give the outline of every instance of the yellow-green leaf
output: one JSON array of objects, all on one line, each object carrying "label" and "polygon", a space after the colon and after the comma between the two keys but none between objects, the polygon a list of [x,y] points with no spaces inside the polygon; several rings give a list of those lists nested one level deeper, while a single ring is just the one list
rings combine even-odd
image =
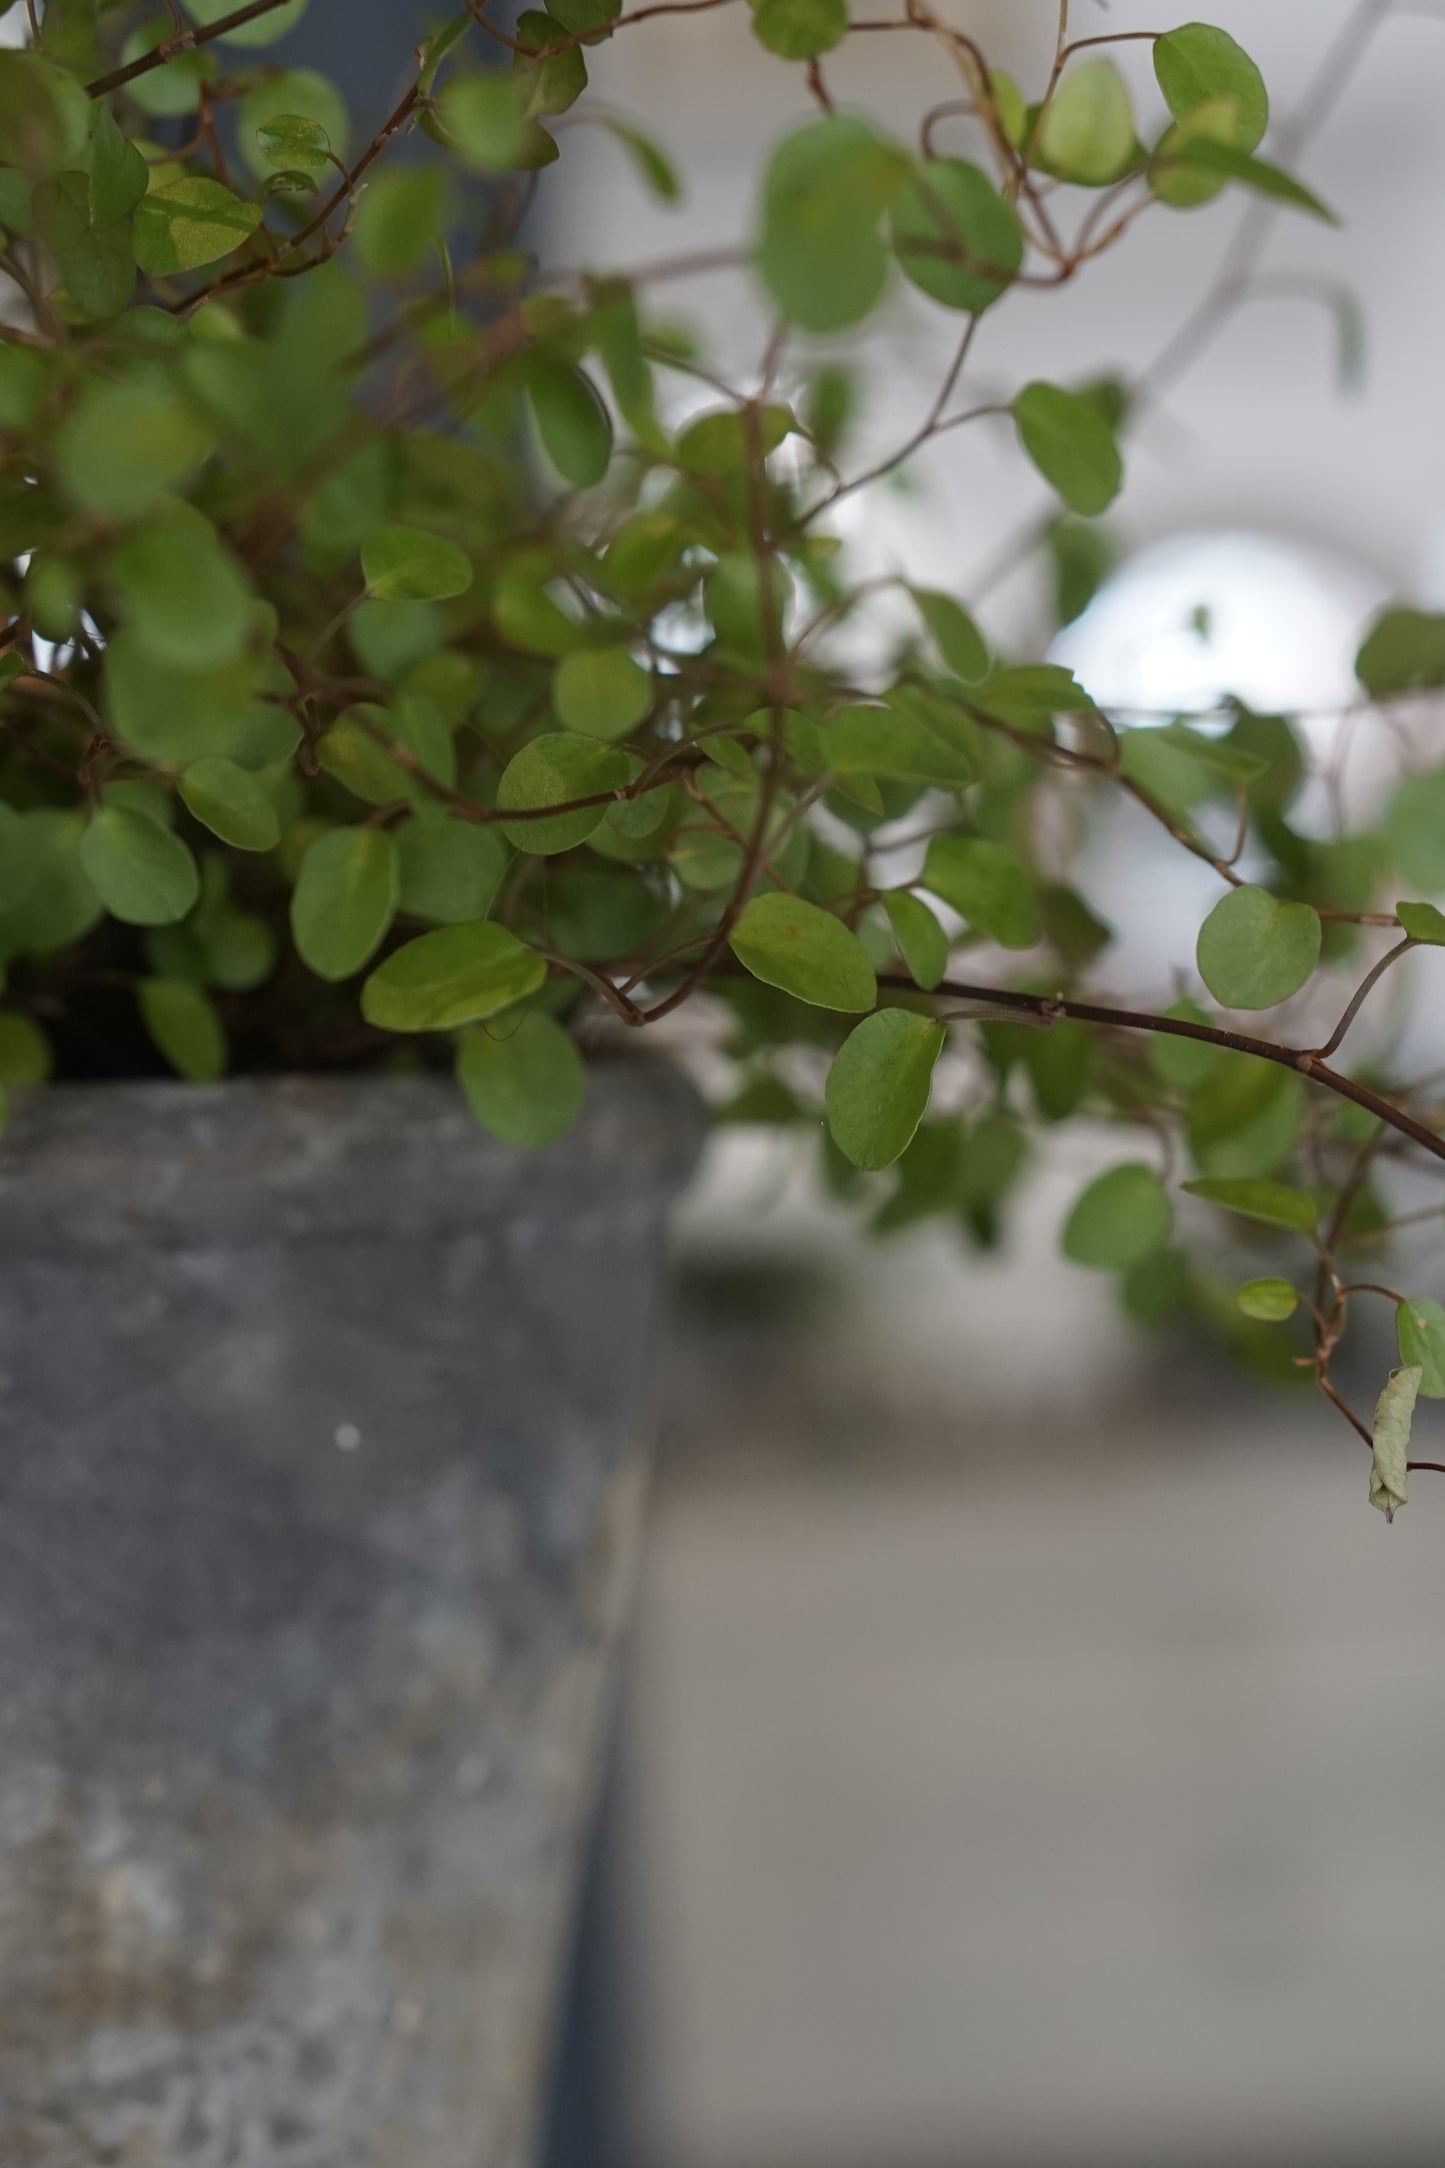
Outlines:
[{"label": "yellow-green leaf", "polygon": [[540,988],[546,977],[545,959],[496,922],[486,921],[441,927],[420,936],[395,951],[369,977],[362,988],[362,1015],[377,1028],[401,1032],[452,1029],[493,1016]]},{"label": "yellow-green leaf", "polygon": [[242,245],[261,224],[261,206],[241,199],[220,182],[202,175],[187,175],[151,191],[137,207],[132,224],[136,261],[143,270],[160,277],[177,275],[220,260]]},{"label": "yellow-green leaf", "polygon": [[832,914],[799,898],[774,892],[752,897],[729,936],[733,953],[752,975],[812,1005],[847,1013],[872,1009],[877,995],[875,973],[861,942]]}]

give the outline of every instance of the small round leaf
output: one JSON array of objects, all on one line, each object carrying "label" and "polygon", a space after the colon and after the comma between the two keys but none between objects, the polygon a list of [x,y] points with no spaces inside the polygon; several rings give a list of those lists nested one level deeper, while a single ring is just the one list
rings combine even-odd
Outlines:
[{"label": "small round leaf", "polygon": [[225,757],[209,757],[192,764],[180,778],[180,795],[194,817],[229,845],[248,851],[269,851],[279,840],[280,824],[274,803],[254,776]]},{"label": "small round leaf", "polygon": [[1021,441],[1029,457],[1071,510],[1089,518],[1102,512],[1114,501],[1123,480],[1123,466],[1114,432],[1093,400],[1038,380],[1025,387],[1014,400],[1013,411]]},{"label": "small round leaf", "polygon": [[1225,30],[1196,21],[1173,30],[1154,40],[1153,61],[1157,81],[1174,118],[1181,121],[1202,105],[1218,99],[1230,99],[1236,109],[1234,144],[1241,150],[1252,151],[1264,137],[1269,117],[1269,99],[1262,75],[1247,53]]},{"label": "small round leaf", "polygon": [[260,225],[262,213],[258,204],[241,199],[220,182],[202,175],[187,175],[150,191],[137,206],[133,222],[134,258],[141,269],[161,278],[183,273],[222,259],[241,246]]},{"label": "small round leaf", "polygon": [[552,1142],[569,1128],[579,1110],[585,1090],[585,1067],[572,1039],[557,1021],[537,1011],[528,1011],[518,1020],[467,1032],[458,1051],[457,1074],[471,1110],[481,1126],[505,1144],[537,1149]]},{"label": "small round leaf", "polygon": [[848,0],[756,0],[753,12],[753,30],[760,42],[779,57],[795,61],[807,61],[836,48],[848,31]]},{"label": "small round leaf", "polygon": [[650,674],[623,648],[579,651],[560,660],[553,679],[553,707],[567,730],[610,741],[626,736],[649,712],[653,696]]},{"label": "small round leaf", "polygon": [[[546,733],[519,749],[505,768],[497,790],[497,807],[504,813],[528,813],[545,816],[502,822],[503,835],[517,848],[536,856],[554,855],[582,844],[602,822],[615,795],[630,779],[633,765],[622,751],[590,737],[568,732]],[[568,805],[578,799],[596,801],[548,818],[545,809]]]},{"label": "small round leaf", "polygon": [[383,528],[368,538],[361,551],[363,569],[372,600],[388,602],[436,601],[465,593],[472,583],[473,566],[465,551],[447,538],[413,527],[397,525]]},{"label": "small round leaf", "polygon": [[1143,1163],[1129,1163],[1113,1168],[1090,1184],[1077,1200],[1065,1224],[1062,1241],[1065,1255],[1078,1264],[1101,1269],[1124,1270],[1139,1263],[1161,1248],[1168,1237],[1173,1220],[1169,1200],[1155,1172]]},{"label": "small round leaf", "polygon": [[451,1029],[490,1017],[537,990],[547,977],[543,958],[494,921],[440,927],[422,935],[393,952],[369,977],[362,988],[362,1011],[367,1021],[382,1029],[405,1032]]},{"label": "small round leaf", "polygon": [[812,1005],[847,1013],[872,1009],[877,995],[875,973],[861,942],[835,916],[815,905],[778,892],[752,897],[729,936],[733,953],[752,975]]},{"label": "small round leaf", "polygon": [[1280,900],[1259,887],[1243,886],[1231,890],[1212,910],[1202,926],[1196,947],[1199,972],[1213,997],[1227,1008],[1254,1010],[1271,1007],[1289,998],[1309,980],[1319,960],[1322,936],[1321,921],[1312,906]]},{"label": "small round leaf", "polygon": [[990,307],[1008,288],[1023,262],[1024,238],[1017,214],[979,167],[965,160],[933,159],[923,164],[893,210],[890,231],[900,266],[912,284],[946,307],[974,313]]},{"label": "small round leaf", "polygon": [[929,1103],[933,1070],[946,1039],[945,1029],[937,1020],[902,1009],[888,1008],[869,1016],[850,1033],[834,1060],[827,1079],[825,1101],[829,1131],[841,1151],[855,1166],[872,1170],[883,1169],[897,1160],[913,1139]]},{"label": "small round leaf", "polygon": [[1065,73],[1044,110],[1035,143],[1040,163],[1061,179],[1085,186],[1106,186],[1127,170],[1135,151],[1135,131],[1129,89],[1112,61],[1097,59],[1078,64]]},{"label": "small round leaf", "polygon": [[291,925],[298,952],[310,969],[323,979],[339,982],[362,968],[385,936],[399,900],[397,854],[392,837],[381,829],[342,828],[330,831],[311,844],[303,858],[291,904]]},{"label": "small round leaf", "polygon": [[110,915],[132,925],[166,925],[184,917],[198,898],[200,882],[195,862],[187,846],[167,829],[145,815],[119,805],[102,804],[93,815],[80,842],[80,865]]},{"label": "small round leaf", "polygon": [[1399,1304],[1396,1314],[1397,1340],[1402,1363],[1419,1366],[1421,1371],[1420,1393],[1429,1398],[1445,1398],[1445,1308],[1434,1298],[1410,1298]]},{"label": "small round leaf", "polygon": [[1300,1301],[1299,1293],[1291,1283],[1281,1278],[1259,1278],[1246,1283],[1236,1290],[1236,1303],[1244,1314],[1258,1321],[1273,1323],[1285,1321],[1295,1313]]},{"label": "small round leaf", "polygon": [[213,1004],[203,989],[189,980],[154,977],[142,981],[138,989],[138,1005],[149,1037],[174,1070],[191,1082],[213,1082],[225,1072],[228,1052],[225,1031]]}]

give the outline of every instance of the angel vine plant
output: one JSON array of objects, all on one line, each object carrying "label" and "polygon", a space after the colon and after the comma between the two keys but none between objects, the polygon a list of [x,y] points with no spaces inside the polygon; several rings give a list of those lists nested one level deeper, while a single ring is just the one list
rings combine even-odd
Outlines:
[{"label": "angel vine plant", "polygon": [[[423,43],[401,102],[360,149],[335,86],[265,55],[305,0],[186,0],[156,17],[114,0],[24,0],[29,42],[0,56],[0,261],[12,294],[0,332],[0,965],[0,1079],[454,1064],[479,1123],[510,1143],[542,1145],[566,1128],[586,1085],[577,1033],[643,1030],[704,995],[738,1073],[727,1116],[820,1126],[829,1180],[874,1202],[883,1227],[945,1213],[986,1244],[1026,1163],[1030,1123],[1114,1124],[1126,1155],[1079,1196],[1062,1233],[1070,1258],[1117,1274],[1135,1311],[1191,1304],[1247,1339],[1297,1315],[1309,1343],[1294,1355],[1372,1447],[1371,1498],[1389,1512],[1405,1500],[1415,1394],[1445,1397],[1445,1308],[1355,1277],[1391,1231],[1390,1164],[1445,1160],[1430,1090],[1341,1051],[1368,993],[1410,947],[1445,943],[1445,770],[1403,777],[1377,830],[1318,837],[1291,821],[1307,751],[1293,721],[1232,708],[1153,729],[1103,711],[1063,668],[995,650],[961,596],[854,573],[830,520],[837,505],[963,425],[1007,428],[1062,502],[1042,534],[1069,615],[1099,578],[1130,416],[1249,292],[1262,223],[1280,209],[1329,216],[1305,185],[1261,152],[1270,106],[1256,65],[1217,27],[1072,36],[1064,0],[1053,67],[1030,94],[921,0],[850,22],[846,0],[756,0],[752,31],[797,74],[802,115],[766,162],[753,232],[730,251],[598,274],[538,265],[519,223],[603,42],[653,16],[699,12],[723,0],[558,0],[505,24],[477,0]],[[964,395],[981,329],[1010,294],[1072,282],[1143,218],[1185,214],[1234,189],[1252,204],[1222,278],[1156,369],[1106,383],[1026,382],[1008,401]],[[1110,979],[1110,936],[1059,841],[1118,793],[1219,876],[1220,894],[1165,1000],[1124,1005]],[[884,460],[855,458],[849,340],[904,281],[959,325],[937,395]],[[833,101],[824,57],[860,35],[928,38],[953,83],[908,144]],[[656,311],[668,278],[718,265],[749,267],[773,327],[751,380],[733,388]],[[1294,1242],[1305,1277],[1257,1276],[1234,1293],[1173,1247],[1175,1158],[1193,1163],[1187,1191]],[[1445,682],[1445,620],[1395,608],[1369,632],[1358,663],[1365,712]],[[1397,1303],[1401,1358],[1371,1427],[1343,1401],[1331,1364],[1363,1289]],[[1388,8],[1368,0],[1322,63],[1315,116]],[[660,197],[679,188],[664,150],[609,108],[599,111]],[[1141,112],[1110,48],[1146,40],[1159,99]],[[1241,1029],[1236,1012],[1269,1012],[1270,1036]]]}]

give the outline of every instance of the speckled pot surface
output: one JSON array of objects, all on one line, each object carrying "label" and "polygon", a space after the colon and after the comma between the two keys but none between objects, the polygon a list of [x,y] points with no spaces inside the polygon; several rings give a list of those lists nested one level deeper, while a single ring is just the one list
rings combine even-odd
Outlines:
[{"label": "speckled pot surface", "polygon": [[697,1107],[666,1070],[597,1071],[579,1127],[545,1155],[514,1154],[483,1138],[447,1082],[406,1078],[50,1088],[19,1106],[0,1160],[0,2164],[28,2168],[520,2168],[530,2157],[556,1965],[591,1787],[606,1670],[637,1526],[646,1404],[638,1389],[666,1209],[699,1147]]}]

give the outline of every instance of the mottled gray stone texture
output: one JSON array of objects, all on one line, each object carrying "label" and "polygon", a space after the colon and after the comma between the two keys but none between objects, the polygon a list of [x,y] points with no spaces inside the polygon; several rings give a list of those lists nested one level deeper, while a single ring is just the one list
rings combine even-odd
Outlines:
[{"label": "mottled gray stone texture", "polygon": [[554,1975],[595,1763],[600,1705],[637,1525],[646,1405],[639,1393],[665,1213],[699,1145],[696,1105],[665,1070],[597,1070],[573,1135],[541,1156],[513,1153],[482,1137],[448,1082],[415,1078],[53,1087],[22,1103],[0,1151],[0,2164],[22,2168],[519,2168],[530,2156]]}]

